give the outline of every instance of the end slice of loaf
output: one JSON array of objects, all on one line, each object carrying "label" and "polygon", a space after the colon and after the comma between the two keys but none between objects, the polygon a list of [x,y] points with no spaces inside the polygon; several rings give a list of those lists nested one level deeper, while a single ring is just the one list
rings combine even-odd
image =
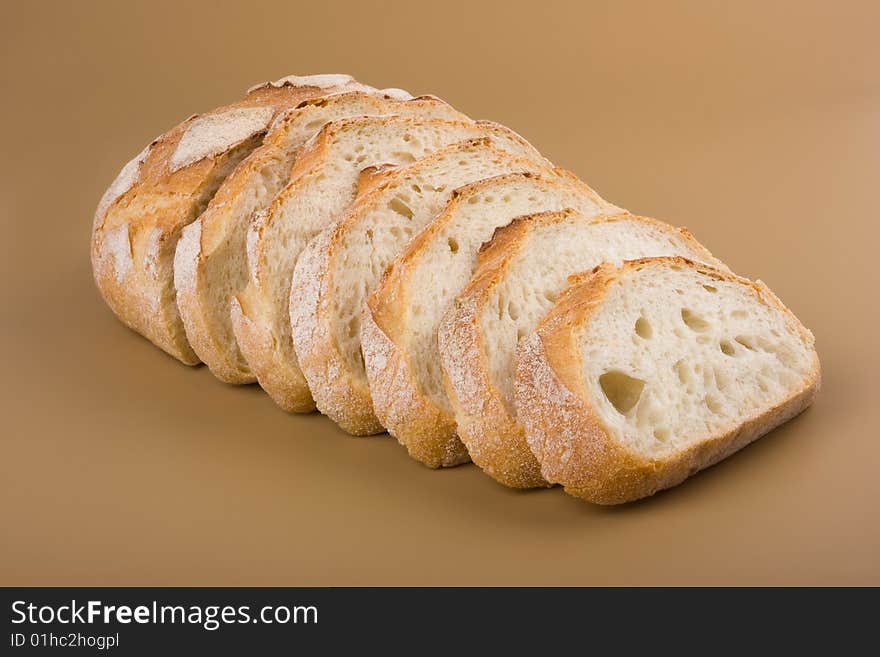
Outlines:
[{"label": "end slice of loaf", "polygon": [[767,287],[680,257],[637,259],[620,265],[604,264],[588,274],[575,277],[536,331],[521,340],[517,358],[516,407],[529,444],[547,481],[563,484],[568,493],[603,505],[635,500],[680,483],[694,473],[720,461],[808,407],[820,385],[820,366],[812,335]]},{"label": "end slice of loaf", "polygon": [[515,349],[519,338],[533,331],[563,289],[570,274],[590,269],[605,261],[615,262],[649,256],[680,255],[724,267],[684,229],[677,229],[655,220],[629,215],[591,217],[570,210],[540,214],[518,219],[498,231],[482,252],[475,275],[440,322],[438,337],[444,380],[461,438],[475,463],[496,480],[508,486],[524,488],[548,485],[528,445],[513,405],[513,382]]},{"label": "end slice of loaf", "polygon": [[[308,144],[296,163],[291,180],[265,211],[256,215],[247,233],[247,269],[240,260],[229,261],[224,270],[226,277],[237,281],[247,273],[247,285],[233,291],[241,313],[248,318],[249,331],[239,333],[241,350],[261,385],[280,406],[291,411],[313,410],[315,406],[309,387],[300,369],[292,344],[289,307],[292,275],[301,251],[315,235],[339,219],[356,195],[362,171],[380,164],[405,165],[456,142],[494,135],[502,130],[497,124],[396,116],[351,118],[330,123]],[[229,358],[234,358],[233,345],[228,345]],[[223,299],[218,294],[214,302],[219,306]],[[373,173],[369,178],[378,179],[381,174]],[[219,293],[225,293],[225,288],[218,286]]]},{"label": "end slice of loaf", "polygon": [[[387,265],[405,246],[443,207],[458,186],[484,177],[512,171],[541,171],[552,175],[552,166],[515,133],[499,127],[488,137],[454,144],[415,162],[374,176],[362,193],[336,224],[321,233],[307,245],[297,262],[291,285],[290,314],[296,357],[319,409],[349,433],[362,436],[385,430],[375,414],[364,367],[360,341],[360,318],[367,295],[374,289]],[[434,290],[431,286],[411,309],[414,314],[435,303]]]},{"label": "end slice of loaf", "polygon": [[381,423],[407,447],[411,455],[430,467],[450,466],[468,459],[467,450],[458,438],[454,416],[443,385],[437,337],[439,322],[457,295],[470,279],[477,265],[477,254],[482,244],[490,239],[495,229],[510,223],[515,217],[541,211],[574,208],[586,216],[620,212],[619,208],[603,200],[587,185],[568,172],[558,170],[550,174],[513,173],[486,179],[459,188],[443,210],[406,248],[388,267],[379,285],[369,298],[361,326],[361,341],[374,409]]},{"label": "end slice of loaf", "polygon": [[383,116],[391,114],[469,120],[444,102],[430,97],[406,100],[378,92],[336,95],[316,100],[286,113],[276,121],[261,147],[243,162],[221,188],[202,216],[185,230],[176,258],[175,270],[178,304],[188,337],[196,352],[218,378],[229,383],[249,383],[256,379],[238,350],[229,314],[231,297],[245,286],[246,278],[246,231],[253,215],[265,209],[289,180],[299,151],[328,122],[351,116]]},{"label": "end slice of loaf", "polygon": [[191,365],[197,364],[199,359],[186,338],[175,301],[172,266],[175,248],[182,229],[202,212],[222,182],[239,163],[258,146],[275,116],[307,99],[347,90],[376,90],[357,83],[348,75],[319,75],[315,76],[295,76],[253,87],[242,100],[201,115],[193,116],[155,140],[125,166],[98,203],[93,223],[91,253],[94,278],[107,304],[124,323],[182,362]]}]

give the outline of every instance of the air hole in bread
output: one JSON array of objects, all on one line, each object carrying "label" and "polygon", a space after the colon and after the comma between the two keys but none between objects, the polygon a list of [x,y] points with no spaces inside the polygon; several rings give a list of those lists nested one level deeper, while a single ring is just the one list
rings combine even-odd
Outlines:
[{"label": "air hole in bread", "polygon": [[656,428],[653,433],[655,440],[662,443],[667,441],[670,437],[670,433],[668,429],[664,428]]},{"label": "air hole in bread", "polygon": [[688,385],[691,381],[691,373],[690,369],[684,360],[680,360],[675,363],[674,368],[681,384]]},{"label": "air hole in bread", "polygon": [[451,253],[457,253],[459,250],[459,246],[458,242],[454,238],[450,237],[447,241],[449,249]]},{"label": "air hole in bread", "polygon": [[709,285],[703,285],[702,287],[707,291],[711,293],[717,293],[718,289],[716,287]]},{"label": "air hole in bread", "polygon": [[735,350],[733,346],[728,340],[723,340],[719,343],[719,347],[722,352],[723,353],[728,356],[735,356]]},{"label": "air hole in bread", "polygon": [[717,414],[722,414],[722,407],[719,401],[712,395],[710,394],[705,396],[704,401],[707,407],[712,413]]},{"label": "air hole in bread", "polygon": [[468,203],[472,205],[476,204],[480,202],[479,198],[475,196],[471,196],[468,200]]},{"label": "air hole in bread", "polygon": [[513,302],[509,302],[507,306],[507,315],[515,322],[519,317],[519,312],[517,306]]},{"label": "air hole in bread", "polygon": [[645,385],[645,381],[628,375],[618,370],[611,370],[599,376],[599,382],[603,392],[607,399],[620,414],[624,415],[637,405]]},{"label": "air hole in bread", "polygon": [[368,240],[372,241],[374,236],[373,230],[372,229],[368,229],[366,232],[366,233]]},{"label": "air hole in bread", "polygon": [[719,391],[723,391],[727,389],[729,385],[730,381],[728,374],[722,369],[716,366],[713,369],[716,385]]},{"label": "air hole in bread", "polygon": [[706,389],[713,387],[715,381],[714,376],[714,370],[715,369],[708,365],[701,369],[702,374],[702,378],[703,388]]},{"label": "air hole in bread", "polygon": [[644,339],[649,339],[653,336],[653,331],[650,323],[645,317],[641,316],[635,321],[635,331],[638,336]]},{"label": "air hole in bread", "polygon": [[747,349],[751,351],[757,351],[750,337],[740,335],[735,337],[735,341],[740,344]]},{"label": "air hole in bread", "polygon": [[389,209],[398,214],[410,220],[413,218],[414,214],[411,208],[399,197],[396,197],[389,202]]},{"label": "air hole in bread", "polygon": [[744,319],[748,316],[745,310],[736,310],[731,313],[731,317],[739,319]]},{"label": "air hole in bread", "polygon": [[422,190],[420,186],[419,185],[414,183],[414,184],[411,185],[412,190],[416,192],[417,193],[421,194]]},{"label": "air hole in bread", "polygon": [[494,203],[495,199],[494,196],[489,195],[491,196],[488,196],[484,197],[483,202],[487,204],[489,204]]},{"label": "air hole in bread", "polygon": [[681,315],[683,322],[692,330],[696,332],[706,332],[709,328],[709,323],[691,310],[686,308],[682,308]]}]

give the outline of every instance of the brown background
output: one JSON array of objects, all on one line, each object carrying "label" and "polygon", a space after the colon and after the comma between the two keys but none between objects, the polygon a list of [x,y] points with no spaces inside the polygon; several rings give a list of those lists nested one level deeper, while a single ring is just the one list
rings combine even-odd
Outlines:
[{"label": "brown background", "polygon": [[[2,220],[2,455],[0,459],[0,584],[576,584],[627,583],[706,584],[880,584],[880,416],[878,412],[877,195],[880,166],[880,14],[875,3],[538,3],[356,3],[315,8],[319,3],[5,3],[0,11],[3,157],[0,161],[0,216]],[[349,72],[367,83],[438,94],[471,115],[507,123],[619,205],[690,227],[715,253],[743,275],[763,278],[817,335],[825,386],[814,408],[729,461],[652,500],[618,509],[593,508],[554,490],[525,493],[503,489],[471,466],[435,473],[411,461],[392,438],[348,439],[321,415],[288,417],[255,387],[233,388],[215,381],[207,370],[184,368],[120,325],[102,304],[90,278],[88,244],[92,208],[121,165],[156,135],[188,115],[234,99],[253,83],[290,73]]]}]

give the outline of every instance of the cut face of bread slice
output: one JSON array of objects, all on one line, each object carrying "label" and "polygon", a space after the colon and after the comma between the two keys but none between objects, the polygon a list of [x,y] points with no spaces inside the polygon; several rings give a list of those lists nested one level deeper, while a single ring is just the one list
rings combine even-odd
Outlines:
[{"label": "cut face of bread slice", "polygon": [[516,488],[548,485],[527,443],[513,406],[513,381],[515,349],[519,339],[533,330],[553,304],[570,274],[590,269],[605,261],[615,262],[649,256],[680,255],[724,267],[684,229],[676,229],[658,221],[625,214],[614,216],[586,217],[572,210],[534,215],[516,220],[498,231],[481,253],[476,273],[441,321],[438,338],[444,381],[455,414],[459,435],[474,462],[499,482]]},{"label": "cut face of bread slice", "polygon": [[682,258],[655,258],[598,267],[593,273],[572,277],[572,283],[537,330],[521,341],[517,358],[516,406],[530,446],[547,481],[563,484],[571,494],[603,505],[636,500],[677,484],[698,471],[717,462],[804,410],[812,401],[819,386],[820,370],[813,337],[767,287]]},{"label": "cut face of bread slice", "polygon": [[[325,126],[298,159],[290,183],[273,201],[266,211],[257,215],[249,228],[247,239],[248,288],[238,290],[231,316],[242,315],[236,324],[247,324],[247,330],[238,332],[241,349],[261,384],[277,403],[287,410],[301,412],[315,409],[314,402],[293,350],[290,324],[289,303],[293,271],[301,251],[316,234],[338,219],[356,195],[360,171],[378,164],[407,164],[449,145],[463,140],[489,136],[502,146],[516,140],[518,148],[524,148],[525,142],[508,130],[492,123],[451,121],[409,117],[360,117],[338,121]],[[241,261],[227,261],[225,278],[236,281],[245,274]],[[238,356],[229,344],[224,357],[231,361]],[[216,296],[214,303],[220,304],[223,298]]]},{"label": "cut face of bread slice", "polygon": [[91,249],[94,278],[107,304],[124,323],[182,362],[192,365],[200,361],[186,339],[175,301],[172,267],[174,252],[181,230],[201,213],[225,178],[258,145],[275,115],[307,99],[347,90],[373,90],[344,75],[294,76],[252,88],[242,101],[190,118],[157,139],[126,165],[100,201],[94,219]]},{"label": "cut face of bread slice", "polygon": [[387,94],[359,92],[330,96],[306,103],[278,118],[259,149],[253,152],[229,177],[200,218],[187,230],[175,269],[178,303],[188,337],[195,351],[219,379],[231,383],[250,383],[255,379],[238,353],[229,319],[229,301],[232,294],[243,286],[246,230],[252,216],[265,208],[288,181],[299,149],[328,122],[351,116],[396,114],[470,121],[450,106],[436,98],[403,99],[398,91],[393,98]]},{"label": "cut face of bread slice", "polygon": [[[384,428],[374,413],[361,352],[360,335],[360,318],[366,296],[374,289],[387,265],[404,247],[444,206],[456,187],[485,176],[514,171],[540,171],[553,176],[551,165],[515,134],[499,129],[494,136],[455,144],[408,165],[378,174],[337,223],[321,233],[309,243],[298,260],[291,286],[290,314],[295,353],[318,408],[351,434],[362,435],[381,432]],[[415,313],[435,303],[433,287],[411,309]]]},{"label": "cut face of bread slice", "polygon": [[558,171],[552,174],[513,173],[486,179],[458,189],[444,209],[406,248],[388,267],[382,281],[368,300],[361,329],[364,358],[375,412],[382,424],[406,446],[413,457],[431,467],[454,465],[468,459],[468,452],[458,437],[452,409],[443,386],[436,332],[441,318],[473,274],[480,246],[491,238],[494,230],[522,215],[547,210],[577,209],[585,216],[621,212],[618,208],[600,198],[592,189],[568,172]]}]

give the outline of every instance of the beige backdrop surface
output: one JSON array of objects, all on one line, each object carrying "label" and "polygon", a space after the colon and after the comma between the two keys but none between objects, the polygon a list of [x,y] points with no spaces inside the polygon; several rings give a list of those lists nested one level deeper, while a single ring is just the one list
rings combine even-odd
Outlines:
[{"label": "beige backdrop surface", "polygon": [[[759,584],[880,584],[880,427],[877,269],[880,154],[880,11],[875,3],[629,3],[625,2],[519,3],[184,3],[4,3],[0,10],[3,155],[0,161],[2,364],[0,487],[0,584]],[[322,416],[286,416],[256,387],[234,388],[215,381],[207,370],[183,367],[116,322],[90,281],[88,245],[92,209],[120,166],[155,136],[189,115],[231,100],[257,81],[287,74],[347,71],[367,83],[438,94],[473,116],[505,122],[526,136],[556,162],[576,171],[606,197],[632,210],[687,226],[736,272],[765,280],[815,333],[824,369],[824,389],[812,410],[724,463],[649,501],[611,510],[589,506],[554,490],[522,493],[503,489],[471,466],[435,473],[411,461],[392,438],[349,439]]]}]

